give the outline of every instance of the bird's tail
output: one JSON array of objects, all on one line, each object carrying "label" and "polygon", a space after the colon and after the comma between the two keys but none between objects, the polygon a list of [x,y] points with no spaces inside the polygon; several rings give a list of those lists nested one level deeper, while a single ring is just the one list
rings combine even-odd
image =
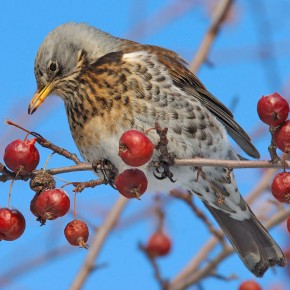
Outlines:
[{"label": "bird's tail", "polygon": [[286,266],[286,259],[281,249],[263,226],[258,220],[253,213],[252,213],[250,218],[241,221],[233,218],[229,215],[204,203],[218,223],[245,265],[252,273],[258,277],[261,277],[269,267],[276,266]]}]

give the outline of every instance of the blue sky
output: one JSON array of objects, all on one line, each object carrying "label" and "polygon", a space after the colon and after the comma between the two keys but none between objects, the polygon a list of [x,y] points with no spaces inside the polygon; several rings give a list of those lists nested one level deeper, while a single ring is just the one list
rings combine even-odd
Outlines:
[{"label": "blue sky", "polygon": [[[132,0],[118,1],[109,0],[105,1],[26,1],[14,0],[1,3],[0,20],[1,42],[0,48],[1,62],[0,71],[2,108],[0,112],[1,143],[0,147],[2,152],[7,144],[15,138],[23,138],[25,134],[4,124],[6,117],[25,125],[28,129],[36,131],[55,143],[63,146],[73,152],[77,151],[70,134],[62,101],[56,97],[52,97],[32,116],[27,115],[28,103],[36,88],[33,70],[35,56],[39,46],[47,33],[57,26],[68,21],[87,22],[114,35],[122,37],[131,36],[133,40],[162,46],[174,50],[190,62],[209,24],[209,14],[204,5],[205,1],[178,1],[183,4],[175,7],[171,11],[166,10],[166,6],[172,6],[175,1],[137,1]],[[229,107],[234,99],[238,100],[234,112],[237,120],[249,133],[255,132],[257,128],[267,129],[259,121],[256,112],[256,104],[260,96],[277,91],[289,97],[290,91],[290,49],[290,22],[288,14],[290,7],[289,1],[268,0],[264,1],[236,1],[235,17],[225,25],[214,44],[209,57],[212,66],[203,65],[197,75],[211,92]],[[84,250],[67,246],[63,233],[64,226],[72,219],[71,215],[50,223],[40,228],[29,211],[29,204],[33,194],[26,183],[17,181],[13,188],[12,205],[22,211],[26,217],[27,227],[25,234],[18,240],[12,243],[2,242],[0,246],[0,255],[2,263],[0,270],[0,281],[9,271],[57,248],[62,248],[62,255],[36,268],[30,268],[21,275],[12,275],[12,282],[5,285],[5,289],[27,289],[31,290],[44,289],[68,289],[86,254]],[[98,259],[98,263],[107,263],[107,266],[91,275],[84,288],[85,290],[98,289],[154,290],[158,288],[149,265],[137,248],[138,241],[145,241],[154,229],[154,218],[152,214],[122,229],[118,229],[111,235]],[[171,255],[159,260],[164,277],[174,277],[209,238],[207,231],[184,204],[174,200],[166,208],[166,229],[173,239],[174,246]],[[105,186],[92,190],[87,190],[79,196],[78,207],[79,214],[91,224],[99,225],[104,215],[119,196],[116,192]],[[218,270],[220,274],[227,276],[234,272],[239,274],[239,280],[226,282],[212,278],[205,280],[202,289],[236,289],[241,280],[253,277],[244,267],[236,255],[221,264]],[[245,194],[252,188],[260,176],[259,170],[239,170],[236,174],[241,192]],[[147,208],[152,202],[152,195],[147,193],[141,201],[131,201],[122,218],[131,218],[137,213]],[[276,273],[271,271],[260,281],[264,285],[284,279],[284,270],[277,269]],[[269,136],[265,134],[255,142],[263,157],[267,156],[266,148]],[[71,181],[78,179],[87,180],[94,178],[92,173],[81,173],[61,176]],[[9,183],[1,184],[0,205],[6,206]],[[49,164],[52,168],[70,163],[62,158],[54,157]],[[272,232],[280,242],[285,244],[282,227]],[[43,165],[50,152],[41,148],[41,167]],[[188,11],[182,13],[182,5],[189,5]],[[66,188],[71,196],[71,188]],[[169,15],[169,21],[163,21]]]}]

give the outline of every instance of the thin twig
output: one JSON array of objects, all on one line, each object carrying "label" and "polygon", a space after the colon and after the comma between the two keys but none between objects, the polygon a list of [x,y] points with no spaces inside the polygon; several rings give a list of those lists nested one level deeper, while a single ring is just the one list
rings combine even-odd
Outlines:
[{"label": "thin twig", "polygon": [[160,289],[164,290],[168,290],[169,283],[168,279],[165,279],[162,277],[160,269],[156,261],[156,257],[150,254],[150,252],[145,248],[147,247],[139,243],[139,249],[144,253],[147,258],[153,269],[155,278],[158,283],[159,283],[160,287]]},{"label": "thin twig", "polygon": [[95,180],[92,180],[84,182],[69,182],[62,186],[63,187],[70,185],[73,185],[75,187],[73,191],[76,193],[82,192],[85,188],[93,188],[99,185],[103,184],[107,184],[108,183],[104,180],[106,179],[99,179]]},{"label": "thin twig", "polygon": [[35,132],[31,132],[30,134],[36,138],[37,143],[39,143],[42,147],[47,148],[60,155],[66,158],[71,160],[77,164],[78,164],[82,163],[75,153],[72,153],[65,149],[56,145],[49,141],[39,134]]},{"label": "thin twig", "polygon": [[192,73],[196,73],[201,64],[205,62],[210,49],[212,44],[216,37],[222,24],[224,19],[230,8],[233,2],[233,0],[222,0],[216,8],[215,12],[213,16],[212,22],[206,33],[200,46],[190,66]]},{"label": "thin twig", "polygon": [[106,238],[110,232],[115,226],[122,212],[128,201],[129,200],[123,197],[120,197],[119,199],[112,208],[108,215],[105,219],[103,223],[96,232],[87,254],[86,258],[80,270],[74,280],[69,290],[77,290],[81,289],[85,282],[88,276],[94,269],[95,261],[103,245]]},{"label": "thin twig", "polygon": [[27,133],[26,137],[24,138],[27,138],[27,135],[31,135],[35,137],[37,142],[38,143],[43,147],[47,148],[60,155],[75,162],[77,164],[81,163],[81,162],[77,156],[76,154],[72,153],[67,150],[56,145],[49,141],[39,134],[35,132],[32,132],[23,127],[16,123],[12,121],[8,120],[6,120],[6,123],[11,126],[13,126]]}]

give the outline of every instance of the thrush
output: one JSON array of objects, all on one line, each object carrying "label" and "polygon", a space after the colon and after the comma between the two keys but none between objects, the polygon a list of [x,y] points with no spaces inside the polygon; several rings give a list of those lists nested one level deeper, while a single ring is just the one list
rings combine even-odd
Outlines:
[{"label": "thrush", "polygon": [[[56,28],[47,35],[40,47],[35,60],[35,75],[37,83],[37,90],[29,105],[28,114],[34,113],[47,97],[52,94],[57,95],[63,99],[72,136],[82,156],[88,163],[105,158],[111,161],[120,172],[128,168],[118,155],[119,138],[126,130],[133,129],[144,131],[153,127],[156,121],[162,127],[168,127],[168,150],[178,159],[198,157],[215,159],[238,160],[238,154],[232,149],[227,136],[227,132],[250,157],[259,158],[259,154],[247,134],[235,121],[231,112],[216,98],[212,95],[194,74],[190,71],[186,62],[174,52],[158,46],[146,45],[113,36],[87,24],[67,23]],[[152,166],[148,165],[142,167],[149,181],[148,191],[166,191],[178,186],[198,196],[216,220],[247,268],[257,276],[262,276],[270,266],[286,266],[286,261],[283,253],[278,245],[258,220],[239,192],[234,175],[221,167],[203,167],[201,171],[193,167],[172,167],[171,170],[176,180],[176,185],[167,179],[161,181],[154,178]],[[148,136],[157,144],[158,135],[151,129]]]}]

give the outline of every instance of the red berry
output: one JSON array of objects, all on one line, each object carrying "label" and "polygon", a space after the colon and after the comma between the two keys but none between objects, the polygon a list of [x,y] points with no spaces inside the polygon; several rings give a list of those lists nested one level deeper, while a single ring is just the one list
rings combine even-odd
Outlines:
[{"label": "red berry", "polygon": [[30,210],[34,216],[35,215],[37,217],[37,221],[39,221],[41,225],[45,225],[46,221],[46,219],[43,219],[38,212],[36,207],[35,205],[36,201],[38,198],[39,194],[37,192],[37,195],[36,193],[31,201],[30,206]]},{"label": "red berry", "polygon": [[280,95],[278,93],[274,93],[266,96],[264,96],[258,101],[257,108],[258,114],[261,120],[268,125],[276,127],[282,123],[287,119],[289,111],[289,105],[287,101]]},{"label": "red berry", "polygon": [[23,233],[25,229],[26,225],[25,219],[21,212],[15,209],[1,208],[0,209],[0,240],[3,240],[10,241],[18,239]]},{"label": "red berry", "polygon": [[282,151],[286,153],[290,153],[290,120],[285,121],[282,125],[275,129],[273,136],[274,140],[274,142],[278,148]]},{"label": "red berry", "polygon": [[148,183],[147,179],[143,171],[142,171],[138,169],[127,169],[122,173],[118,174],[115,179],[115,185],[118,191],[123,195],[128,198],[135,198],[140,199],[140,196],[146,191]]},{"label": "red berry", "polygon": [[8,144],[5,150],[4,156],[4,160],[7,166],[10,170],[24,174],[32,172],[37,166],[39,162],[39,152],[35,146],[36,138],[29,139],[31,140],[26,139],[23,141],[18,139]]},{"label": "red berry", "polygon": [[274,197],[281,202],[288,203],[290,203],[290,172],[281,172],[274,177],[272,184],[271,190]]},{"label": "red berry", "polygon": [[119,155],[126,164],[132,166],[136,167],[141,166],[148,162],[151,158],[154,150],[154,146],[150,139],[143,133],[135,130],[129,130],[122,135],[119,142]]},{"label": "red berry", "polygon": [[151,236],[146,247],[146,249],[150,255],[155,256],[164,256],[168,254],[170,252],[171,248],[171,240],[167,235],[162,232],[160,232],[158,231]]},{"label": "red berry", "polygon": [[74,220],[69,223],[65,226],[64,233],[66,238],[71,245],[76,246],[87,248],[86,242],[87,242],[89,235],[89,231],[87,226],[86,223],[80,220]]},{"label": "red berry", "polygon": [[255,281],[253,280],[247,280],[240,284],[239,289],[240,290],[262,290],[261,286]]},{"label": "red berry", "polygon": [[49,189],[43,191],[34,198],[36,199],[33,203],[33,207],[32,211],[36,216],[40,217],[45,220],[53,220],[57,218],[65,215],[68,211],[70,207],[70,200],[67,194],[64,190],[60,189]]}]

